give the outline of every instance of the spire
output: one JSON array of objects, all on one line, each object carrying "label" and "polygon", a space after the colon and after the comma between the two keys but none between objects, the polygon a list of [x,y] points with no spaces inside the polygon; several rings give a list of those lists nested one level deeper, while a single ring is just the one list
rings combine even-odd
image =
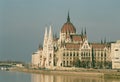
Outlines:
[{"label": "spire", "polygon": [[84,33],[86,36],[86,26],[85,29]]},{"label": "spire", "polygon": [[49,35],[48,39],[50,40],[51,39],[52,40],[53,39],[52,30],[51,25],[49,31]]},{"label": "spire", "polygon": [[104,43],[106,43],[106,36],[104,39]]},{"label": "spire", "polygon": [[83,29],[82,27],[81,34],[82,36],[83,34]]},{"label": "spire", "polygon": [[47,30],[47,26],[45,29],[44,40],[44,46],[46,44],[48,37]]},{"label": "spire", "polygon": [[67,22],[70,22],[69,11],[68,12]]},{"label": "spire", "polygon": [[101,40],[101,44],[103,44],[102,38]]},{"label": "spire", "polygon": [[[46,52],[47,46],[47,44],[46,44],[48,41],[47,42],[48,38],[47,27],[45,29],[44,39],[43,44],[43,51]],[[46,55],[45,52],[44,55]]]},{"label": "spire", "polygon": [[45,29],[45,33],[44,38],[47,38],[48,34],[47,36],[47,26]]}]

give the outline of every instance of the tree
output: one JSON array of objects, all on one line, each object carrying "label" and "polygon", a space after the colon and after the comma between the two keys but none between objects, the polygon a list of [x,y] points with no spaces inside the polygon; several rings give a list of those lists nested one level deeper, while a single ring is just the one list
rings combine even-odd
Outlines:
[{"label": "tree", "polygon": [[92,66],[94,69],[95,65],[94,54],[94,49],[92,47]]},{"label": "tree", "polygon": [[75,63],[75,67],[80,67],[81,62],[80,61],[78,58]]}]

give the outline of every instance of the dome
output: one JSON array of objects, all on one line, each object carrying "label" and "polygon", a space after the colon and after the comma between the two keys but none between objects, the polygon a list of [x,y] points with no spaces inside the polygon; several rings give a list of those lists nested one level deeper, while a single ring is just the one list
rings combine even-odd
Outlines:
[{"label": "dome", "polygon": [[66,22],[63,26],[61,30],[62,33],[68,33],[66,32],[72,33],[76,33],[76,29],[75,28],[71,22]]},{"label": "dome", "polygon": [[74,26],[70,21],[69,12],[68,15],[67,21],[63,26],[61,30],[61,33],[68,33],[66,32],[72,33],[76,33],[76,30]]}]

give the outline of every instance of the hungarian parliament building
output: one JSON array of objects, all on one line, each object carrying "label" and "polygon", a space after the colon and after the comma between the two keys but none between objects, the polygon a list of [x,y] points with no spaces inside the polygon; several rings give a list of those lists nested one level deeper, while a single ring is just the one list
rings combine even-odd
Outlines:
[{"label": "hungarian parliament building", "polygon": [[35,68],[46,68],[50,69],[55,68],[70,67],[74,67],[91,68],[112,68],[112,63],[111,46],[112,42],[106,42],[106,40],[102,41],[98,43],[93,42],[89,42],[88,39],[86,31],[86,27],[83,32],[83,30],[81,30],[81,34],[77,34],[76,32],[76,28],[75,27],[72,23],[70,19],[69,12],[68,13],[67,19],[66,23],[64,23],[60,31],[59,38],[54,36],[53,35],[52,28],[50,25],[49,29],[49,33],[46,27],[45,30],[44,38],[43,42],[43,46],[38,49],[37,51],[32,54],[32,67]]}]

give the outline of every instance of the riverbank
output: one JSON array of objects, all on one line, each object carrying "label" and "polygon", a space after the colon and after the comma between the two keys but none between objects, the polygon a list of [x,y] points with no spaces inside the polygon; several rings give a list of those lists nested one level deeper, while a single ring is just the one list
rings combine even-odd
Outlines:
[{"label": "riverbank", "polygon": [[33,69],[19,68],[14,68],[16,69],[11,69],[11,71],[16,71],[30,73],[45,74],[52,74],[56,75],[54,74],[59,75],[67,75],[71,76],[69,75],[73,76],[72,75],[76,76],[87,77],[92,77],[107,78],[111,78],[120,79],[120,72],[117,72],[117,70],[113,70],[105,69],[107,70],[99,69],[100,70],[96,69],[85,69],[71,70],[43,70]]}]

